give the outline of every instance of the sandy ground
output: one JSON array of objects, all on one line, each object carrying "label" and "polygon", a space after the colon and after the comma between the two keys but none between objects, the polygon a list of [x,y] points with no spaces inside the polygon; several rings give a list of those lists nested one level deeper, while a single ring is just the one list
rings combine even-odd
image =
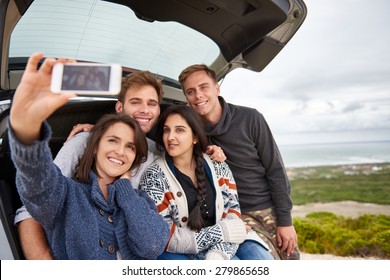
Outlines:
[{"label": "sandy ground", "polygon": [[292,213],[293,217],[304,217],[308,214],[312,212],[331,212],[335,214],[347,217],[351,217],[355,218],[364,214],[381,214],[390,215],[390,205],[381,205],[366,203],[361,203],[353,201],[340,201],[342,202],[320,203],[312,203],[304,205],[297,205],[293,207]]},{"label": "sandy ground", "polygon": [[369,257],[365,258],[357,257],[345,257],[337,256],[329,254],[309,254],[301,252],[301,260],[378,260],[378,258]]},{"label": "sandy ground", "polygon": [[[337,215],[341,215],[347,217],[351,217],[355,218],[361,215],[366,214],[381,214],[390,215],[390,205],[379,205],[366,203],[362,203],[351,201],[341,201],[343,202],[319,203],[314,203],[303,205],[294,206],[292,213],[294,217],[304,217],[308,214],[312,212],[331,212]],[[345,257],[341,257],[328,254],[308,254],[301,252],[301,259],[304,260],[353,260],[372,259],[376,258],[365,258]]]}]

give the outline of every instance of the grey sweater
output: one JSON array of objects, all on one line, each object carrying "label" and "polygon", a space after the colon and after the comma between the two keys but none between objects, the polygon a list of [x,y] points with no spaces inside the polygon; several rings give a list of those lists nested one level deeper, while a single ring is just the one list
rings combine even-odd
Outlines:
[{"label": "grey sweater", "polygon": [[290,185],[281,156],[270,129],[262,114],[255,109],[226,103],[222,97],[219,98],[223,111],[221,119],[218,124],[214,125],[206,124],[205,127],[210,143],[220,146],[223,150],[227,157],[227,162],[234,175],[236,182],[242,213],[274,207],[277,215],[277,222],[278,226],[288,226],[292,225],[292,219],[291,215],[292,203],[290,196]]}]

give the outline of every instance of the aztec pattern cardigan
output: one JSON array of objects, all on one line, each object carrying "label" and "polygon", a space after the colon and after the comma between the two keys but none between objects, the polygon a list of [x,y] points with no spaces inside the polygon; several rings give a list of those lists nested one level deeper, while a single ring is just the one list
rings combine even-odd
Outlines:
[{"label": "aztec pattern cardigan", "polygon": [[205,254],[210,250],[217,251],[226,259],[231,259],[235,254],[238,248],[239,244],[224,242],[222,228],[217,222],[226,219],[239,219],[241,215],[236,186],[231,170],[226,163],[220,163],[215,161],[211,161],[208,155],[204,154],[204,158],[206,162],[205,171],[215,189],[216,197],[215,205],[216,213],[216,224],[212,226],[204,228],[198,232],[192,230],[187,227],[187,221],[189,215],[185,193],[164,157],[160,157],[151,165],[147,168],[142,177],[140,183],[140,188],[146,192],[153,199],[157,206],[158,211],[169,225],[171,231],[171,235],[166,248],[166,252],[187,254],[190,255],[197,254],[196,258],[203,259]]}]

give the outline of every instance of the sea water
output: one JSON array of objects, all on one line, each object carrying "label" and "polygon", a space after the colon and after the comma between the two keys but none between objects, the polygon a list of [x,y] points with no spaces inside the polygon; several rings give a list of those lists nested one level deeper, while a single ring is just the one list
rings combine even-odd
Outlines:
[{"label": "sea water", "polygon": [[361,142],[339,143],[308,144],[302,145],[278,145],[286,167],[295,167],[316,166],[335,165],[369,163],[377,163],[390,162],[390,141],[383,141],[379,142]]}]

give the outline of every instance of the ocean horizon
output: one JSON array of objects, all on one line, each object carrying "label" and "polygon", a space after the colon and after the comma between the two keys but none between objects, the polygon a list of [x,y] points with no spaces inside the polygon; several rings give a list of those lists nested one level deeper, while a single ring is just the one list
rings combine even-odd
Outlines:
[{"label": "ocean horizon", "polygon": [[279,145],[279,148],[286,168],[335,165],[374,163],[379,163],[390,162],[390,140],[388,141],[353,142],[329,143],[307,144]]}]

